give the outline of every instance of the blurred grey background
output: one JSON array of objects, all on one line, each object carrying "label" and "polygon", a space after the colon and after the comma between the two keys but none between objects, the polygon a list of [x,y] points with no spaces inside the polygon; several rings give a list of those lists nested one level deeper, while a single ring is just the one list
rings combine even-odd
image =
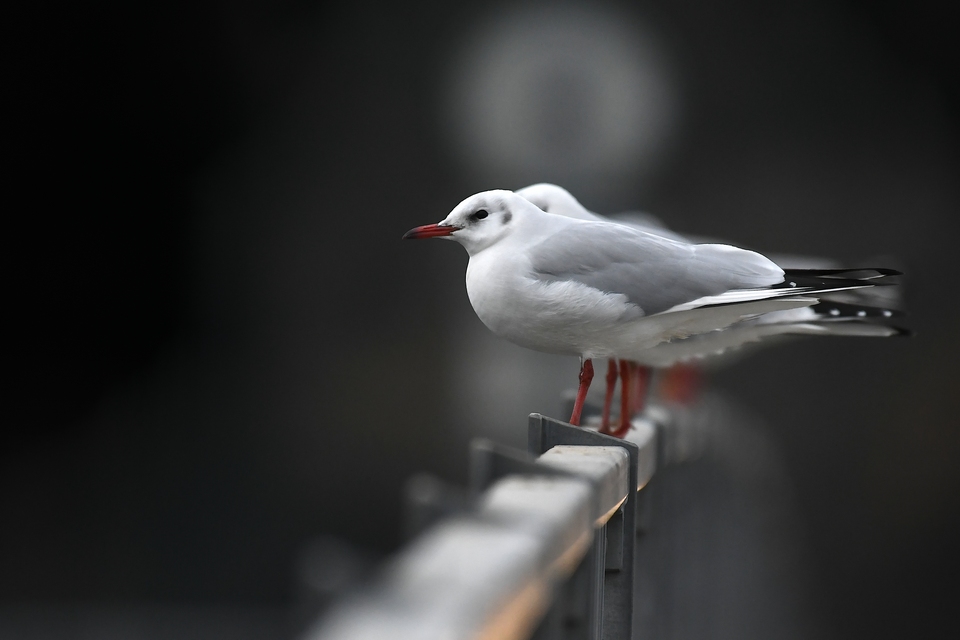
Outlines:
[{"label": "blurred grey background", "polygon": [[491,336],[474,316],[464,291],[465,252],[451,243],[400,243],[404,230],[440,219],[471,192],[548,181],[564,185],[596,212],[644,209],[681,231],[718,237],[762,251],[816,255],[903,268],[912,340],[807,340],[760,352],[710,376],[710,387],[748,411],[778,461],[777,480],[789,487],[791,547],[782,580],[802,585],[806,613],[825,638],[933,637],[954,626],[960,567],[960,349],[958,299],[952,280],[960,203],[960,36],[955,3],[842,1],[578,3],[321,3],[286,1],[109,4],[15,9],[7,21],[9,198],[8,279],[12,292],[0,489],[0,632],[120,637],[135,629],[192,624],[198,637],[269,637],[285,626],[302,588],[305,558],[343,548],[364,568],[401,544],[400,486],[416,470],[464,482],[468,440],[477,434],[522,446],[528,412],[559,415],[561,392],[576,381],[577,361],[522,351]]}]

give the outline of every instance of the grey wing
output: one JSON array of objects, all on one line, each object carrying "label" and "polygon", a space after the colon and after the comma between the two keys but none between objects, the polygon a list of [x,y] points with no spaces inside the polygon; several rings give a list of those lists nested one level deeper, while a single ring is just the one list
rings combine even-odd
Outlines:
[{"label": "grey wing", "polygon": [[692,245],[620,225],[585,222],[565,227],[530,249],[531,265],[536,278],[546,281],[574,281],[606,292],[623,294],[646,315],[653,315],[708,296],[717,296],[733,290],[763,288],[783,281],[783,272],[774,264],[759,254],[724,245]]},{"label": "grey wing", "polygon": [[671,230],[665,222],[653,214],[641,211],[628,211],[614,214],[607,216],[607,220],[621,224],[627,225],[665,237],[682,242],[687,243],[688,241],[684,236]]}]

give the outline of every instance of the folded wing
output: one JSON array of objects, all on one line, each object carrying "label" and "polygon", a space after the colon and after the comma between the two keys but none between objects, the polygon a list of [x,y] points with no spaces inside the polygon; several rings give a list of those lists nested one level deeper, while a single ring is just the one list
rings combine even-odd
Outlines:
[{"label": "folded wing", "polygon": [[[676,309],[685,305],[701,306],[695,301],[716,298],[730,292],[742,292],[737,301],[761,300],[772,296],[765,290],[784,281],[784,272],[776,264],[757,253],[726,245],[709,244],[693,245],[620,225],[584,222],[565,227],[530,249],[533,276],[544,281],[573,281],[610,293],[622,294],[648,316]],[[714,300],[702,304],[717,304],[722,302]]]}]

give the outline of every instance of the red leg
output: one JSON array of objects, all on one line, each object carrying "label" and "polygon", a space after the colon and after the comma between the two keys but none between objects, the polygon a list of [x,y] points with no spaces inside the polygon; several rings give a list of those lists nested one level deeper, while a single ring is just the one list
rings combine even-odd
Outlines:
[{"label": "red leg", "polygon": [[579,388],[570,421],[573,426],[579,426],[583,405],[591,382],[594,374],[592,363],[590,359],[586,359],[582,361],[579,377]]},{"label": "red leg", "polygon": [[613,396],[617,379],[617,368],[615,359],[610,359],[608,362],[608,371],[606,377],[606,391],[605,400],[603,408],[601,426],[599,430],[601,433],[610,434],[610,413]]}]

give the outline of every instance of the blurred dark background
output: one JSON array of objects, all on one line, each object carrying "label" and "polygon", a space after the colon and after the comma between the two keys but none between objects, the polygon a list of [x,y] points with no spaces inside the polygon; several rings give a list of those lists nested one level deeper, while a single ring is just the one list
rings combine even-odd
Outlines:
[{"label": "blurred dark background", "polygon": [[[342,540],[364,557],[377,558],[400,545],[400,485],[417,470],[462,482],[469,437],[490,432],[522,443],[527,412],[558,414],[560,392],[575,381],[577,362],[524,355],[486,334],[463,293],[464,253],[449,243],[400,243],[408,227],[440,220],[465,196],[481,190],[557,181],[600,213],[643,207],[681,231],[716,236],[766,251],[828,256],[849,262],[882,261],[907,271],[903,301],[918,336],[909,340],[808,340],[761,352],[713,375],[712,385],[762,417],[794,487],[814,609],[828,637],[932,637],[955,626],[960,564],[960,314],[952,280],[960,205],[960,33],[955,2],[737,1],[551,4],[521,11],[509,3],[314,3],[302,1],[104,4],[8,9],[7,20],[8,283],[12,290],[0,475],[0,612],[150,605],[280,610],[296,599],[298,558],[317,538]],[[506,417],[477,399],[485,394],[511,410]],[[531,378],[550,381],[529,393],[517,392]],[[520,381],[504,386],[504,369]]]}]

